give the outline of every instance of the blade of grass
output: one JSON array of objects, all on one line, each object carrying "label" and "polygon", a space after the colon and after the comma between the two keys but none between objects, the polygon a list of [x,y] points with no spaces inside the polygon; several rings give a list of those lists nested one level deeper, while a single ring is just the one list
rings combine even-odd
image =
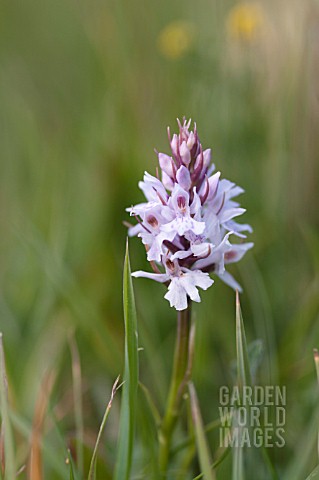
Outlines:
[{"label": "blade of grass", "polygon": [[111,393],[111,396],[106,408],[100,427],[95,445],[91,461],[90,466],[88,477],[88,480],[95,480],[96,478],[96,465],[98,449],[108,416],[110,412],[112,405],[113,400],[116,392],[120,386],[118,385],[119,379],[121,377],[118,376],[113,385]]},{"label": "blade of grass", "polygon": [[278,475],[273,465],[268,451],[266,447],[263,447],[262,450],[262,454],[266,464],[268,468],[269,474],[270,475],[272,480],[280,480]]},{"label": "blade of grass", "polygon": [[[57,418],[54,407],[49,403],[46,418],[46,434],[49,435],[50,433],[56,435],[56,441],[55,452],[56,454],[60,444],[60,452],[65,451],[65,436],[62,431],[62,427],[61,423]],[[72,462],[72,473],[74,480],[78,480],[83,479],[83,476],[79,477],[70,449],[68,447],[68,453]],[[48,460],[46,442],[42,438],[42,448],[45,464],[47,466]],[[69,460],[67,455],[66,461],[66,465],[69,465]],[[57,455],[57,459],[60,460],[60,455]],[[65,474],[63,477],[65,478]]]},{"label": "blade of grass", "polygon": [[240,388],[245,385],[251,385],[251,374],[249,364],[249,360],[248,351],[245,332],[243,320],[241,310],[238,291],[236,291],[236,340],[237,362],[237,366],[238,384]]},{"label": "blade of grass", "polygon": [[[319,385],[319,353],[317,349],[315,349],[313,350],[314,356],[314,360],[316,369],[317,377],[318,387]],[[318,440],[317,444],[318,456],[319,459],[319,429],[318,431]]]},{"label": "blade of grass", "polygon": [[[238,291],[236,291],[236,345],[237,367],[237,381],[239,389],[246,385],[251,385],[251,373],[249,363],[249,358],[245,332],[241,310]],[[242,428],[238,425],[236,411],[235,411],[233,419],[233,428],[237,429],[238,433],[238,444],[235,443],[233,450],[232,480],[244,480],[245,478],[244,470],[243,447],[241,446]]]},{"label": "blade of grass", "polygon": [[314,449],[317,442],[319,419],[319,406],[317,406],[302,434],[299,438],[295,445],[293,457],[287,468],[282,476],[282,480],[299,480],[300,478],[304,478],[309,470],[309,465],[313,456]]},{"label": "blade of grass", "polygon": [[319,478],[319,464],[312,473],[308,476],[306,480],[318,480]]},{"label": "blade of grass", "polygon": [[232,471],[232,480],[245,480],[244,465],[244,461],[243,454],[244,450],[241,445],[242,433],[243,429],[239,425],[237,419],[237,413],[236,409],[233,418],[232,427],[238,431],[238,444],[235,443],[232,449],[233,454]]},{"label": "blade of grass", "polygon": [[[188,437],[181,441],[173,447],[172,452],[172,456],[176,455],[178,453],[182,450],[187,447],[194,442],[194,437],[190,434]],[[204,426],[204,429],[205,433],[209,433],[211,431],[218,428],[221,424],[221,420],[217,419]]]},{"label": "blade of grass", "polygon": [[73,465],[73,461],[70,450],[68,450],[68,455],[66,461],[66,462],[69,467],[70,477],[69,475],[69,480],[75,480]]},{"label": "blade of grass", "polygon": [[[250,255],[246,262],[238,266],[243,278],[245,286],[245,290],[249,299],[252,310],[252,316],[255,326],[257,337],[262,338],[265,345],[265,356],[263,364],[262,375],[266,384],[272,384],[278,382],[278,356],[275,338],[274,317],[268,291],[259,267],[253,255]],[[253,278],[254,282],[249,281]]]},{"label": "blade of grass", "polygon": [[137,420],[139,435],[139,450],[141,454],[140,461],[140,465],[143,465],[143,474],[141,474],[141,478],[151,478],[154,480],[163,480],[162,476],[159,471],[158,456],[158,431],[160,423],[160,417],[150,391],[139,383],[138,398]]},{"label": "blade of grass", "polygon": [[[231,450],[231,448],[227,446],[219,458],[212,464],[212,469],[216,469],[227,457]],[[204,476],[204,474],[202,473],[198,475],[192,480],[199,480],[203,478]]]},{"label": "blade of grass", "polygon": [[78,471],[82,476],[84,472],[83,465],[83,441],[84,431],[83,420],[82,397],[82,383],[81,366],[79,353],[77,344],[73,333],[69,337],[69,345],[71,354],[72,362],[73,391],[74,413],[75,417],[76,439],[76,462]]},{"label": "blade of grass", "polygon": [[0,376],[1,374],[0,383],[1,416],[2,425],[1,426],[3,442],[2,471],[3,475],[6,480],[14,480],[16,477],[16,472],[14,448],[13,438],[9,416],[8,393],[8,389],[5,365],[5,361],[3,345],[3,337],[1,332],[0,334]]},{"label": "blade of grass", "polygon": [[135,427],[136,411],[135,413],[138,382],[138,352],[137,329],[137,324],[135,304],[131,275],[128,246],[127,241],[124,266],[123,289],[124,322],[125,324],[125,353],[124,376],[124,382],[122,397],[120,418],[119,435],[114,480],[128,480],[130,476],[133,448],[133,443]]},{"label": "blade of grass", "polygon": [[153,419],[156,426],[158,428],[161,422],[161,417],[156,405],[148,388],[141,382],[139,382],[139,386],[141,390],[143,393],[148,405],[149,409],[152,414]]},{"label": "blade of grass", "polygon": [[192,440],[187,444],[187,446],[184,450],[181,458],[179,472],[180,470],[179,478],[182,479],[186,478],[194,459],[196,452],[195,432],[194,428],[195,428],[193,420],[192,409],[190,398],[189,394],[186,399],[187,423],[188,439]]},{"label": "blade of grass", "polygon": [[200,467],[202,471],[204,480],[215,480],[215,475],[211,466],[212,462],[206,438],[202,419],[199,407],[197,395],[194,386],[190,381],[188,386],[189,390],[194,430],[195,435]]},{"label": "blade of grass", "polygon": [[[45,456],[46,464],[53,470],[55,474],[60,476],[57,478],[65,478],[66,472],[65,465],[61,460],[59,456],[58,458],[53,450],[51,445],[47,439],[42,437],[42,447],[43,455]],[[11,421],[16,431],[28,442],[32,432],[32,425],[21,416],[16,413],[11,411],[10,416]],[[65,447],[64,441],[62,446]]]}]

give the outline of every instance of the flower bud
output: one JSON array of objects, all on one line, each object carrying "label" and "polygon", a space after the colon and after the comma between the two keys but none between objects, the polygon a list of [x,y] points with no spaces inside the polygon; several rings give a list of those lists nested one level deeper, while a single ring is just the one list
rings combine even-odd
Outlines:
[{"label": "flower bud", "polygon": [[187,146],[190,151],[191,151],[195,143],[196,139],[195,134],[191,131],[188,138],[187,142]]},{"label": "flower bud", "polygon": [[176,157],[178,153],[178,135],[176,134],[174,134],[170,144],[171,145],[171,149],[174,156]]},{"label": "flower bud", "polygon": [[211,162],[211,150],[210,148],[203,151],[203,163],[204,169],[206,172]]},{"label": "flower bud", "polygon": [[190,164],[191,160],[191,155],[186,143],[186,141],[183,141],[180,147],[180,154],[183,164],[187,166]]},{"label": "flower bud", "polygon": [[162,182],[164,186],[167,190],[172,191],[174,187],[174,182],[171,177],[166,174],[164,170],[162,173]]},{"label": "flower bud", "polygon": [[169,177],[174,178],[173,161],[172,157],[169,156],[163,153],[159,153],[158,155],[159,163],[161,168]]},{"label": "flower bud", "polygon": [[191,186],[191,178],[189,170],[184,166],[181,166],[178,170],[176,174],[176,178],[178,183],[183,189],[187,191],[190,190]]}]

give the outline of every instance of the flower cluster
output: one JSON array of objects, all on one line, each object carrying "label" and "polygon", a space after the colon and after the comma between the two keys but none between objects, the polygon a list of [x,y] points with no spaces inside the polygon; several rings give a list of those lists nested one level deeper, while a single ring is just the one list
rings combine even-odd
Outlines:
[{"label": "flower cluster", "polygon": [[161,172],[161,178],[152,176],[145,171],[144,180],[138,183],[145,196],[147,201],[127,209],[131,216],[135,217],[138,223],[129,227],[129,236],[138,235],[145,246],[148,260],[154,272],[135,271],[132,276],[149,278],[168,285],[168,290],[165,297],[176,310],[187,309],[188,297],[197,303],[200,299],[197,286],[205,290],[214,283],[209,274],[214,273],[226,283],[235,289],[241,290],[240,286],[225,268],[226,264],[239,261],[253,243],[230,243],[230,236],[233,235],[242,239],[247,237],[244,233],[253,231],[249,225],[236,223],[234,218],[246,212],[233,198],[244,192],[242,188],[225,179],[220,179],[220,172],[215,172],[215,167],[211,162],[211,149],[202,149],[195,123],[194,131],[190,131],[190,121],[182,124],[178,121],[179,133],[171,136],[168,129],[171,154],[157,153]]}]

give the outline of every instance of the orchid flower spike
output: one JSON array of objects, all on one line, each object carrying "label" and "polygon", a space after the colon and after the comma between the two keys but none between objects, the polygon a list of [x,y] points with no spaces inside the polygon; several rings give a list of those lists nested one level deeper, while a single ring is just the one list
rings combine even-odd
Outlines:
[{"label": "orchid flower spike", "polygon": [[[168,289],[165,297],[176,310],[183,310],[187,308],[188,298],[200,303],[198,288],[206,290],[214,283],[208,274],[214,274],[234,289],[241,291],[241,287],[225,268],[227,264],[239,261],[248,250],[253,247],[253,243],[243,241],[248,233],[252,232],[250,225],[237,223],[234,219],[245,212],[233,198],[243,193],[243,189],[225,179],[220,179],[220,172],[215,172],[215,167],[211,162],[211,150],[202,148],[195,123],[194,130],[190,132],[191,122],[184,119],[182,124],[178,121],[179,133],[171,136],[168,130],[171,154],[157,153],[162,180],[145,172],[143,181],[138,184],[146,198],[146,202],[127,208],[128,212],[137,219],[137,225],[129,227],[129,236],[139,236],[146,248],[147,256],[154,273],[139,271],[131,273],[135,277],[146,277],[167,285]],[[240,243],[230,243],[230,236],[239,239]]]}]

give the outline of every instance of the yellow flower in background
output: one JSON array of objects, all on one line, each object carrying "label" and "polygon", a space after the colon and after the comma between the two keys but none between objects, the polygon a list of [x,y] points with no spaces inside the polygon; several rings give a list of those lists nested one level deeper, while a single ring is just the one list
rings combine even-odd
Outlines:
[{"label": "yellow flower in background", "polygon": [[190,23],[186,21],[181,20],[175,21],[167,25],[160,33],[158,37],[157,44],[158,48],[160,52],[163,56],[172,60],[178,59],[184,56],[190,49],[193,44],[194,38],[194,26]]},{"label": "yellow flower in background", "polygon": [[264,14],[260,4],[249,2],[244,2],[238,4],[231,9],[228,15],[226,24],[228,33],[230,37],[237,40],[252,41],[257,37],[265,21]]}]

